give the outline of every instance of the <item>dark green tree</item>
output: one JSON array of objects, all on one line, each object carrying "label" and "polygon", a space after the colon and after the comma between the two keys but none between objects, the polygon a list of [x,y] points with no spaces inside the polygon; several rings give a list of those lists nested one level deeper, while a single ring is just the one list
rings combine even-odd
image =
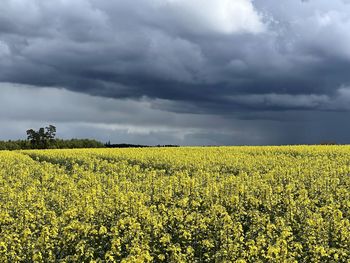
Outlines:
[{"label": "dark green tree", "polygon": [[50,126],[46,127],[46,136],[50,141],[54,140],[54,139],[56,135],[56,127],[52,125],[48,125]]},{"label": "dark green tree", "polygon": [[50,126],[44,128],[42,127],[37,131],[30,129],[26,131],[27,135],[27,139],[32,143],[33,148],[48,148],[50,143],[54,142],[55,140],[56,131],[56,127],[52,125],[48,125]]}]

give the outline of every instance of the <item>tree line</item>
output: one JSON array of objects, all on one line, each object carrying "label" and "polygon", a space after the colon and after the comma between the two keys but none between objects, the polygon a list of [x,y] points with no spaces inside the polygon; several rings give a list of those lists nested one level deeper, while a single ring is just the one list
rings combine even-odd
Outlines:
[{"label": "tree line", "polygon": [[52,149],[87,148],[101,148],[106,146],[97,140],[89,139],[69,139],[67,140],[55,138],[56,136],[56,126],[50,125],[44,128],[39,128],[39,130],[29,129],[26,132],[27,136],[27,140],[18,140],[0,141],[0,150],[9,150],[32,149]]},{"label": "tree line", "polygon": [[103,143],[93,139],[71,139],[65,140],[56,138],[56,133],[57,129],[54,125],[50,125],[46,127],[42,127],[37,130],[31,129],[26,130],[27,140],[16,140],[0,141],[0,150],[6,150],[47,149],[59,149],[82,148],[132,148],[155,147],[178,147],[178,145],[158,145],[154,146],[134,144],[129,144],[123,143],[119,144]]}]

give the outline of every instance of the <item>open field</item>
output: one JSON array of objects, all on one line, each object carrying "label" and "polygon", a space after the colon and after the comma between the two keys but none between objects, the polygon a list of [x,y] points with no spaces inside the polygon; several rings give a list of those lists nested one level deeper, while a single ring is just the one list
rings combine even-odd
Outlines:
[{"label": "open field", "polygon": [[41,262],[242,262],[350,262],[350,146],[295,146],[290,147],[243,147],[169,148],[57,150],[0,152],[0,262],[32,261]]}]

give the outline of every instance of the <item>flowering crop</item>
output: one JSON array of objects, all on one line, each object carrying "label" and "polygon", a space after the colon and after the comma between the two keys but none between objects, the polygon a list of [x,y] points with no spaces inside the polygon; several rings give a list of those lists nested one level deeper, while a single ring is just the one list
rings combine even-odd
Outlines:
[{"label": "flowering crop", "polygon": [[9,152],[0,152],[0,262],[350,262],[350,146],[287,146],[282,147],[207,147],[115,149],[45,150]]}]

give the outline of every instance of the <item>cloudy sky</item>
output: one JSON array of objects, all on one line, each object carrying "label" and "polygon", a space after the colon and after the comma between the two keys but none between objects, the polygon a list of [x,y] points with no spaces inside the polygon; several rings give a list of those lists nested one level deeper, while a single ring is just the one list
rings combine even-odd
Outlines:
[{"label": "cloudy sky", "polygon": [[59,138],[91,138],[118,143],[201,145],[284,144],[318,143],[324,140],[333,140],[339,143],[350,143],[350,0],[344,0],[144,0],[1,0],[0,11],[0,140],[25,138],[25,130],[53,124],[57,126]]}]

